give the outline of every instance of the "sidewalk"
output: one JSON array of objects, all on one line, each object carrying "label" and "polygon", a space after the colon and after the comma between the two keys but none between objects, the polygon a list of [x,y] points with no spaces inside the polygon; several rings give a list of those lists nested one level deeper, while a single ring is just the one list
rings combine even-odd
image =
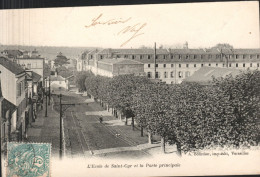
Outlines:
[{"label": "sidewalk", "polygon": [[45,101],[44,103],[43,110],[40,110],[37,114],[37,119],[33,122],[31,127],[28,128],[28,134],[26,142],[43,143],[51,143],[52,145],[52,155],[58,154],[59,153],[60,133],[60,122],[59,115],[56,111],[52,109],[52,104],[47,106],[47,116],[49,117],[45,117]]}]

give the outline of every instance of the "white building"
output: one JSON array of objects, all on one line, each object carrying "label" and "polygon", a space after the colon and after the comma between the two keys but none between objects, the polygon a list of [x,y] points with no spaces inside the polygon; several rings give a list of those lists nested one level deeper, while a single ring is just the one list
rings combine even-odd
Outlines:
[{"label": "white building", "polygon": [[22,136],[25,131],[25,113],[28,102],[27,97],[26,79],[26,75],[25,70],[23,70],[20,66],[8,59],[1,56],[0,61],[0,65],[2,88],[2,93],[3,97],[16,106],[17,108],[10,118],[9,123],[11,124],[10,128],[9,133],[13,133],[18,130],[20,136]]},{"label": "white building", "polygon": [[65,78],[64,78],[56,73],[54,74],[56,75],[50,75],[50,79],[48,76],[47,79],[46,78],[45,83],[48,90],[49,88],[49,78],[50,80],[50,84],[51,92],[60,91],[68,90],[69,88],[69,81]]},{"label": "white building", "polygon": [[192,75],[196,71],[204,66],[224,68],[233,68],[245,70],[248,68],[251,69],[258,69],[260,61],[260,49],[189,49],[187,43],[184,49],[116,49],[111,49],[95,50],[83,55],[80,59],[81,66],[77,69],[86,70],[90,70],[94,65],[94,60],[102,61],[103,60],[117,58],[123,58],[132,60],[140,62],[144,64],[144,71],[149,78],[157,78],[169,84],[180,83],[186,78]]}]

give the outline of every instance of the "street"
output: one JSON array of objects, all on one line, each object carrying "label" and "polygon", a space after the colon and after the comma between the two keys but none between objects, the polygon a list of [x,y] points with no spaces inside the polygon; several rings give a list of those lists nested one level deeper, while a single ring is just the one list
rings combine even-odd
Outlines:
[{"label": "street", "polygon": [[[100,104],[92,101],[92,103],[88,97],[83,96],[70,92],[64,92],[62,96],[62,103],[80,103],[75,106],[71,106],[64,112],[66,116],[64,116],[64,129],[66,144],[66,156],[72,157],[72,158],[81,156],[88,157],[93,155],[103,157],[131,157],[129,156],[139,158],[137,157],[149,156],[149,154],[144,150],[140,148],[136,148],[136,146],[147,143],[147,136],[141,137],[139,130],[132,131],[130,126],[125,126],[123,122],[115,118],[108,112],[101,107]],[[58,112],[59,108],[59,98],[57,96],[53,96],[55,104],[54,107]],[[99,123],[99,117],[101,114],[103,117],[103,123]],[[84,102],[88,99],[88,103]]]}]

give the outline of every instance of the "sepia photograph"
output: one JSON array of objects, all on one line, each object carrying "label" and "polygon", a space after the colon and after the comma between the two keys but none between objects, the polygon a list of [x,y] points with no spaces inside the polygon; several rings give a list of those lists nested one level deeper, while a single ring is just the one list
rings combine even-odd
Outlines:
[{"label": "sepia photograph", "polygon": [[69,7],[0,9],[0,98],[1,176],[14,177],[34,177],[43,176],[47,177],[122,176],[185,176],[208,175],[260,175],[260,80],[259,1],[230,1],[228,2],[211,2],[123,5]]}]

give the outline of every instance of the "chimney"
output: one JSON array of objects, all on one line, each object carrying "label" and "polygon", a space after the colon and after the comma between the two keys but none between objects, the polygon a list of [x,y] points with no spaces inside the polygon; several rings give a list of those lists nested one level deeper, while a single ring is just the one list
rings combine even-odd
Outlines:
[{"label": "chimney", "polygon": [[188,43],[187,40],[183,46],[184,49],[188,49]]}]

